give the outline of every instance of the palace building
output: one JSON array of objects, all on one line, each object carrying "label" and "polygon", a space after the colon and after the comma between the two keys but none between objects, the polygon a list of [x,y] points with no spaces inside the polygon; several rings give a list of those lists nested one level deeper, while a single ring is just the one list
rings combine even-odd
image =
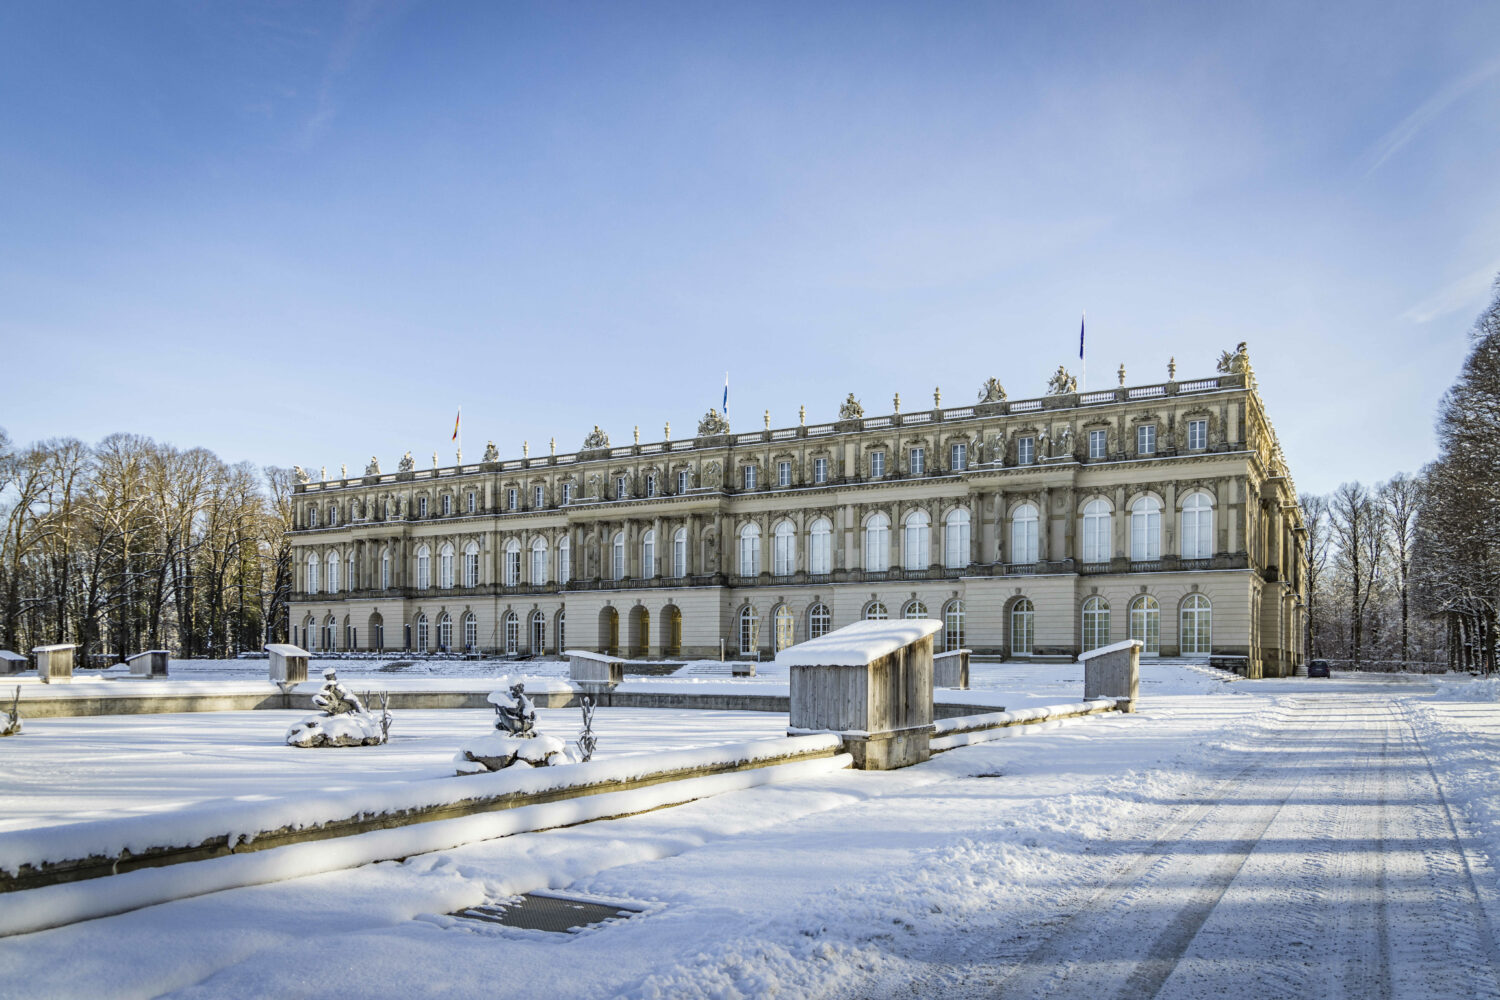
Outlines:
[{"label": "palace building", "polygon": [[1012,658],[1070,658],[1083,650],[1132,637],[1144,641],[1145,655],[1202,657],[1257,677],[1289,674],[1301,661],[1306,595],[1306,537],[1294,487],[1242,345],[1205,378],[1139,385],[1086,392],[1060,368],[1043,397],[1012,401],[994,378],[982,386],[977,403],[944,408],[936,391],[931,409],[867,416],[851,393],[834,422],[736,433],[712,410],[689,439],[615,445],[596,427],[578,452],[501,460],[492,444],[480,462],[417,471],[409,453],[397,471],[313,482],[300,473],[294,494],[292,640],[311,649],[553,654],[572,647],[646,658],[759,657],[859,619],[906,616],[942,620],[941,646]]}]

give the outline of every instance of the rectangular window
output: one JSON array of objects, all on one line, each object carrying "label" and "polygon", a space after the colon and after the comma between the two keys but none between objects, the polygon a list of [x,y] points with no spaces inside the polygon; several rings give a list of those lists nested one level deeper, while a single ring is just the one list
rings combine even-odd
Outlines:
[{"label": "rectangular window", "polygon": [[918,447],[910,449],[909,456],[909,471],[912,476],[920,476],[925,474],[925,452],[923,448]]},{"label": "rectangular window", "polygon": [[656,478],[655,474],[651,474],[646,477],[646,487],[645,494],[647,498],[652,498],[656,496]]},{"label": "rectangular window", "polygon": [[1207,447],[1207,429],[1208,423],[1206,419],[1197,419],[1188,421],[1188,449],[1203,449]]},{"label": "rectangular window", "polygon": [[616,499],[623,499],[628,497],[628,478],[625,476],[616,476]]},{"label": "rectangular window", "polygon": [[790,487],[792,483],[791,462],[787,461],[782,461],[778,463],[778,485],[781,487]]},{"label": "rectangular window", "polygon": [[476,512],[477,505],[476,498],[476,493],[473,491],[469,491],[467,495],[467,507],[468,513],[472,513]]},{"label": "rectangular window", "polygon": [[518,510],[518,490],[514,488],[508,488],[506,492],[507,500],[507,509],[513,511]]},{"label": "rectangular window", "polygon": [[828,479],[828,459],[824,457],[814,459],[814,480],[815,484],[825,484]]},{"label": "rectangular window", "polygon": [[419,517],[427,517],[428,508],[427,497],[424,496],[419,498],[418,505]]},{"label": "rectangular window", "polygon": [[1019,465],[1028,465],[1033,464],[1035,457],[1035,446],[1034,437],[1024,436],[1017,439],[1017,461]]},{"label": "rectangular window", "polygon": [[338,522],[338,508],[337,504],[331,504],[329,510],[329,526],[336,526]]},{"label": "rectangular window", "polygon": [[1107,459],[1107,430],[1090,430],[1089,435],[1089,459]]},{"label": "rectangular window", "polygon": [[534,487],[533,492],[533,509],[543,509],[545,506],[545,488],[539,485]]},{"label": "rectangular window", "polygon": [[446,516],[451,514],[451,496],[445,494],[441,499],[442,514]]},{"label": "rectangular window", "polygon": [[308,515],[308,526],[314,528],[318,526],[318,511],[316,507],[309,507],[307,511]]},{"label": "rectangular window", "polygon": [[870,470],[871,478],[882,478],[885,470],[885,456],[883,451],[876,451],[871,453],[870,458]]},{"label": "rectangular window", "polygon": [[690,488],[690,474],[688,470],[680,470],[677,474],[677,490],[678,494],[684,494],[688,492]]},{"label": "rectangular window", "polygon": [[743,470],[743,481],[745,490],[754,490],[757,486],[757,468],[752,465],[746,465]]},{"label": "rectangular window", "polygon": [[1142,425],[1137,428],[1137,449],[1138,455],[1149,455],[1154,454],[1155,450],[1156,429],[1155,425]]},{"label": "rectangular window", "polygon": [[571,502],[573,496],[572,491],[574,486],[570,483],[564,483],[562,486],[562,503],[565,505]]},{"label": "rectangular window", "polygon": [[965,443],[956,443],[951,446],[950,463],[950,471],[962,471],[966,469],[967,465],[967,447]]}]

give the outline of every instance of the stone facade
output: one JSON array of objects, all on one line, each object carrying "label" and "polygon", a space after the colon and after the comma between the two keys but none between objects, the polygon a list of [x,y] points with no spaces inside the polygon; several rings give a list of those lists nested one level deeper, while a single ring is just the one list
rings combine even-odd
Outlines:
[{"label": "stone facade", "polygon": [[1246,360],[1242,370],[1204,379],[1012,400],[993,390],[978,404],[870,417],[846,400],[838,422],[735,434],[716,424],[694,439],[612,447],[598,428],[578,453],[404,471],[295,486],[293,641],[314,649],[439,649],[551,654],[570,647],[641,657],[755,656],[873,614],[938,618],[946,623],[937,648],[969,647],[975,654],[1059,658],[1134,636],[1146,642],[1145,655],[1242,656],[1249,676],[1287,674],[1299,663],[1306,586],[1305,535],[1296,493]]}]

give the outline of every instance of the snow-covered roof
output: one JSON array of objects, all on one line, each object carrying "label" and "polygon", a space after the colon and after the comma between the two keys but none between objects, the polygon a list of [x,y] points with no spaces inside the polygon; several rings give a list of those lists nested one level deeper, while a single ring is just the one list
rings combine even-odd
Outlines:
[{"label": "snow-covered roof", "polygon": [[42,653],[67,650],[72,650],[78,648],[77,644],[55,644],[53,645],[39,646],[33,647],[32,653]]},{"label": "snow-covered roof", "polygon": [[301,657],[309,657],[310,655],[307,651],[293,644],[278,643],[264,645],[265,650],[271,653],[290,657],[294,656]]},{"label": "snow-covered roof", "polygon": [[820,637],[784,649],[776,655],[775,662],[778,666],[811,665],[863,665],[920,639],[934,634],[942,629],[942,622],[931,619],[893,619],[895,620],[860,621],[828,633]]},{"label": "snow-covered roof", "polygon": [[628,662],[624,658],[583,650],[567,650],[562,654],[567,657],[593,660],[608,663],[623,663]]},{"label": "snow-covered roof", "polygon": [[30,659],[28,657],[10,650],[0,650],[0,659],[12,661],[25,661]]},{"label": "snow-covered roof", "polygon": [[166,655],[170,656],[170,651],[166,650],[146,650],[133,655],[126,658],[126,662],[130,662],[141,657],[155,655]]},{"label": "snow-covered roof", "polygon": [[1083,662],[1097,656],[1134,647],[1143,648],[1143,642],[1135,639],[1128,639],[1116,643],[1100,647],[1084,652],[1078,656],[1078,662]]}]

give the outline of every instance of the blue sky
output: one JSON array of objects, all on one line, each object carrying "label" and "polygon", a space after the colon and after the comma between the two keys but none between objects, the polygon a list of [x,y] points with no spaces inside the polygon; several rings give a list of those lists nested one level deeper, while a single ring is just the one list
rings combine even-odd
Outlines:
[{"label": "blue sky", "polygon": [[460,403],[469,459],[494,438],[504,455],[575,448],[596,422],[618,442],[691,432],[731,377],[730,420],[738,430],[794,424],[799,404],[824,421],[851,390],[877,413],[900,391],[906,408],[971,401],[985,376],[999,376],[1013,399],[1039,394],[1057,364],[1075,362],[1079,311],[1089,311],[1089,385],[1111,385],[1122,361],[1132,383],[1210,372],[1219,351],[1245,339],[1300,489],[1416,469],[1433,455],[1433,415],[1500,264],[1500,4],[632,4],[108,3],[7,4],[0,12],[0,422],[17,441],[131,431],[257,463],[330,467],[444,451]]}]

